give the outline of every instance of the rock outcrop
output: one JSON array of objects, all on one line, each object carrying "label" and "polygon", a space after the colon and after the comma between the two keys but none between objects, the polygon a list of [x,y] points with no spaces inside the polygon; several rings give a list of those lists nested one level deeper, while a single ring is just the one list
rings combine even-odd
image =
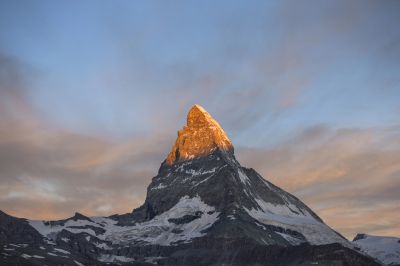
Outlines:
[{"label": "rock outcrop", "polygon": [[187,116],[187,124],[183,129],[179,130],[177,139],[171,151],[168,155],[166,160],[167,164],[171,165],[175,162],[192,159],[207,155],[218,149],[232,153],[233,153],[233,145],[224,131],[217,121],[213,119],[207,111],[199,105],[195,104],[190,110]]}]

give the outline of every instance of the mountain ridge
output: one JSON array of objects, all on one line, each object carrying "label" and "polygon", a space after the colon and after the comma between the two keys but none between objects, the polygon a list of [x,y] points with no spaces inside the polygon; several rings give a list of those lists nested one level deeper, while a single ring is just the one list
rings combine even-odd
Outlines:
[{"label": "mountain ridge", "polygon": [[[69,265],[89,264],[94,265],[236,265],[324,265],[379,265],[367,255],[358,252],[349,241],[325,224],[320,217],[296,197],[267,181],[253,169],[242,167],[235,157],[232,143],[218,123],[200,106],[196,105],[189,111],[187,125],[180,132],[171,152],[162,163],[156,176],[151,180],[144,203],[130,213],[105,217],[87,217],[78,213],[67,219],[56,221],[38,221],[25,219],[9,218],[0,221],[0,246],[6,249],[0,257],[1,262],[13,263],[20,260],[29,265],[35,265],[36,261],[45,260],[48,265],[64,264]],[[19,233],[13,235],[3,231],[11,222]],[[22,237],[20,232],[24,230],[30,232],[28,239]]]}]

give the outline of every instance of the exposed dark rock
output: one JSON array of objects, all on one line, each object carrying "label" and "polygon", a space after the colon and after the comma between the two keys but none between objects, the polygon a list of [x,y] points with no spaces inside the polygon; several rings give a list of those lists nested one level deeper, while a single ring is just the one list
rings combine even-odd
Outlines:
[{"label": "exposed dark rock", "polygon": [[358,233],[360,234],[358,234],[354,237],[353,241],[355,241],[366,238],[366,234]]},{"label": "exposed dark rock", "polygon": [[48,225],[54,226],[59,225],[63,226],[67,222],[71,220],[72,221],[84,220],[93,222],[92,221],[90,218],[83,215],[77,212],[76,211],[75,215],[69,218],[63,220],[53,221],[45,221],[44,223]]},{"label": "exposed dark rock", "polygon": [[201,213],[196,213],[196,215],[186,215],[182,217],[178,218],[174,218],[168,219],[168,221],[177,224],[183,224],[188,223],[196,219],[200,218],[202,213],[200,212]]},{"label": "exposed dark rock", "polygon": [[96,217],[90,218],[78,213],[70,218],[58,221],[36,222],[12,217],[0,211],[0,265],[41,265],[45,264],[49,266],[58,265],[139,265],[234,265],[343,265],[374,266],[379,264],[369,257],[352,248],[352,244],[339,234],[327,226],[313,211],[297,198],[262,178],[255,170],[242,167],[235,158],[233,146],[225,133],[216,121],[199,106],[195,106],[188,116],[188,125],[182,129],[172,150],[147,189],[147,194],[144,204],[130,213],[102,218]]}]

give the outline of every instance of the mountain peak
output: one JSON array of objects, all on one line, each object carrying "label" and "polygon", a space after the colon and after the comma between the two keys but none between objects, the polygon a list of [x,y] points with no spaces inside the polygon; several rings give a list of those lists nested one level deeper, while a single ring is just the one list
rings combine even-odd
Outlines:
[{"label": "mountain peak", "polygon": [[[65,265],[191,265],[195,266],[250,265],[339,265],[378,266],[372,259],[360,253],[344,238],[324,223],[313,211],[297,198],[264,179],[253,169],[242,167],[233,154],[233,147],[220,125],[198,104],[189,110],[186,126],[178,132],[178,137],[166,161],[161,164],[157,175],[153,177],[143,204],[129,213],[104,217],[88,217],[78,213],[69,219],[54,221],[37,221],[15,218],[0,212],[0,249],[0,265],[42,265],[44,261],[48,266]],[[366,252],[381,242],[380,238],[369,236],[354,243]],[[387,253],[388,248],[397,245],[398,239],[391,239],[388,244],[380,245],[379,253],[390,259],[389,263],[399,264],[391,259],[397,251]]]},{"label": "mountain peak", "polygon": [[233,146],[227,135],[219,124],[204,108],[197,104],[195,104],[189,111],[187,117],[187,125],[178,131],[178,136],[174,145],[173,146],[171,151],[168,155],[166,161],[168,165],[172,165],[174,162],[187,160],[200,157],[205,156],[217,149],[233,153]]}]

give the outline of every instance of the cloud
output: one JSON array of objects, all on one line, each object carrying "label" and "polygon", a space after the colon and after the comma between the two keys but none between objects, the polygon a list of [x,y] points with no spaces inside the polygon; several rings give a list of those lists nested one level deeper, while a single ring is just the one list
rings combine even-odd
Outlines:
[{"label": "cloud", "polygon": [[[13,139],[8,141],[3,138],[0,144],[0,166],[2,170],[0,174],[0,199],[2,207],[13,214],[21,216],[33,214],[32,218],[59,218],[67,216],[74,210],[84,212],[88,214],[111,214],[115,212],[127,212],[140,205],[144,198],[147,186],[155,175],[167,148],[164,136],[151,136],[121,143],[117,143],[50,129],[41,130],[36,128],[28,128],[29,132],[35,136],[27,138],[23,137]],[[43,208],[40,202],[48,201],[46,205],[53,205],[45,217],[41,216],[42,212],[35,213],[34,209]],[[14,136],[24,136],[18,129],[11,129]]]},{"label": "cloud", "polygon": [[86,135],[58,127],[41,118],[31,104],[25,85],[27,76],[20,71],[26,67],[13,58],[0,57],[1,86],[0,97],[2,103],[0,115],[0,204],[2,209],[16,216],[45,219],[53,219],[67,217],[75,211],[80,211],[89,215],[106,215],[127,212],[140,205],[144,199],[147,187],[167,152],[172,136],[161,132],[122,141],[116,141],[109,139]]},{"label": "cloud", "polygon": [[[54,129],[45,124],[36,127],[12,128],[0,129],[3,136],[0,143],[0,166],[2,170],[0,174],[0,201],[3,209],[18,216],[25,216],[50,219],[66,217],[74,211],[80,211],[90,215],[109,214],[117,212],[127,212],[140,205],[144,199],[147,186],[156,172],[168,148],[166,141],[169,137],[153,135],[123,142],[114,142]],[[42,209],[44,200],[49,207],[44,216],[42,211],[35,212],[35,209]],[[11,136],[6,140],[5,135]]]},{"label": "cloud", "polygon": [[[399,199],[397,192],[399,188],[400,128],[395,126],[356,128],[341,125],[349,118],[351,124],[376,116],[379,122],[399,110],[398,99],[399,65],[398,2],[353,2],[343,1],[310,3],[295,7],[289,2],[270,3],[265,6],[237,5],[215,6],[211,9],[187,4],[176,14],[176,7],[158,8],[127,8],[122,6],[87,8],[89,13],[76,12],[70,5],[60,20],[52,18],[51,6],[36,7],[35,12],[15,6],[12,12],[2,9],[6,13],[24,16],[3,16],[5,30],[0,47],[13,47],[12,52],[19,58],[0,54],[0,207],[13,215],[42,219],[64,218],[77,211],[90,215],[105,215],[130,211],[144,200],[146,188],[173,143],[176,131],[184,122],[184,115],[192,104],[199,103],[205,106],[234,138],[240,135],[241,144],[260,148],[236,147],[238,157],[243,164],[254,168],[266,178],[303,199],[331,225],[349,237],[358,232],[399,235]],[[277,134],[280,142],[264,147],[255,145],[267,139],[275,140]],[[81,31],[70,30],[68,26],[73,14],[75,24],[83,25]],[[35,62],[44,68],[39,71],[23,59]],[[110,9],[121,15],[107,21]],[[123,135],[124,139],[112,138],[112,134]],[[331,124],[308,126],[322,122]],[[305,131],[296,134],[304,125]]]},{"label": "cloud", "polygon": [[26,118],[30,111],[29,104],[25,97],[27,90],[26,84],[32,70],[28,65],[20,61],[14,57],[8,56],[0,52],[0,122],[5,123],[8,119],[8,123],[17,118],[21,119]]},{"label": "cloud", "polygon": [[296,136],[281,143],[271,148],[256,149],[237,147],[237,155],[243,165],[256,169],[267,179],[279,186],[298,196],[320,215],[328,224],[350,238],[360,232],[375,234],[386,234],[399,235],[399,215],[400,197],[398,192],[400,188],[400,126],[381,128],[365,128],[331,129],[325,126],[316,126],[307,129]]}]

